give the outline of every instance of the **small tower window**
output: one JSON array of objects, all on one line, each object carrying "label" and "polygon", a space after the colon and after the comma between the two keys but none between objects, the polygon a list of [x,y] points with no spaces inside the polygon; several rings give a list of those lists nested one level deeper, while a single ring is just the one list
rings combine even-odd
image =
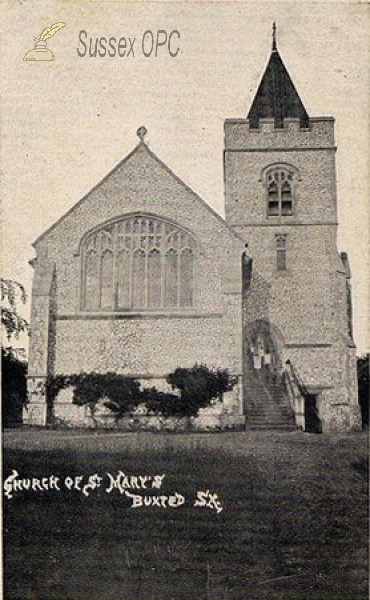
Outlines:
[{"label": "small tower window", "polygon": [[287,271],[287,256],[286,258],[287,250],[287,235],[276,235],[276,261],[277,259],[276,267],[278,271]]},{"label": "small tower window", "polygon": [[267,215],[270,217],[274,217],[289,216],[293,215],[293,173],[284,168],[275,168],[275,169],[267,173]]}]

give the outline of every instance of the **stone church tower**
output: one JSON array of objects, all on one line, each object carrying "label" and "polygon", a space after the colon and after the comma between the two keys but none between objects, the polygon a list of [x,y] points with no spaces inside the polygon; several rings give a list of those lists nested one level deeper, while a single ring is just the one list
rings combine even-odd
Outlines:
[{"label": "stone church tower", "polygon": [[357,396],[355,347],[352,336],[350,292],[350,273],[347,255],[337,251],[337,210],[334,127],[334,117],[309,117],[278,52],[274,25],[272,50],[269,61],[246,119],[226,119],[225,124],[225,149],[224,154],[226,221],[231,228],[245,238],[248,256],[252,258],[253,266],[247,278],[244,302],[244,350],[245,408],[247,424],[269,416],[276,421],[274,403],[285,394],[300,390],[304,394],[296,394],[295,409],[297,424],[315,430],[315,420],[323,431],[360,429],[360,413]]}]

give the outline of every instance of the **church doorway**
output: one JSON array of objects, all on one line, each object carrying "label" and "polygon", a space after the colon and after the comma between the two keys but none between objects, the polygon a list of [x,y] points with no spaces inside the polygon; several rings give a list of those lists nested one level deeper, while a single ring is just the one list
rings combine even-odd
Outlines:
[{"label": "church doorway", "polygon": [[253,369],[254,374],[268,387],[279,384],[281,380],[282,366],[276,334],[273,331],[269,322],[260,320],[254,322],[247,333],[245,350],[247,367],[249,366],[249,370]]},{"label": "church doorway", "polygon": [[314,394],[306,394],[304,400],[304,407],[305,427],[305,431],[312,433],[321,433],[322,431],[321,420],[319,416],[317,405],[317,396]]},{"label": "church doorway", "polygon": [[244,404],[247,427],[251,429],[279,429],[290,430],[295,428],[294,416],[288,395],[283,374],[281,355],[284,343],[281,335],[275,327],[265,320],[257,320],[246,327],[244,354]]}]

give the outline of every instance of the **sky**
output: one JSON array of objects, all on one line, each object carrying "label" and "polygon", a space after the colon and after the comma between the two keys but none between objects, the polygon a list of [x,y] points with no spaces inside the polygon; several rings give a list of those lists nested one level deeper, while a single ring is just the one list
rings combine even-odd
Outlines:
[{"label": "sky", "polygon": [[[145,124],[149,147],[212,207],[223,216],[223,123],[226,118],[246,116],[270,54],[272,23],[276,20],[279,51],[310,116],[334,116],[336,120],[338,207],[339,218],[338,250],[348,252],[351,264],[354,312],[354,333],[359,356],[370,349],[369,317],[370,313],[369,244],[370,217],[369,196],[369,7],[366,3],[266,2],[94,2],[9,0],[3,4],[4,28],[0,61],[4,75],[1,98],[1,163],[3,258],[2,275],[22,282],[30,294],[33,270],[27,262],[34,257],[33,242],[107,174],[137,144],[136,129]],[[121,37],[134,39],[134,56],[93,57],[77,55],[85,49],[79,40],[81,30],[86,31],[87,39]],[[67,24],[46,43],[54,55],[54,62],[24,62],[23,58],[43,29],[58,22]],[[169,36],[175,29],[170,48],[177,56],[170,56],[168,46],[161,46],[147,58],[142,53],[142,37],[147,30]],[[29,302],[22,310],[25,317],[29,317]],[[149,53],[150,33],[143,48]]]}]

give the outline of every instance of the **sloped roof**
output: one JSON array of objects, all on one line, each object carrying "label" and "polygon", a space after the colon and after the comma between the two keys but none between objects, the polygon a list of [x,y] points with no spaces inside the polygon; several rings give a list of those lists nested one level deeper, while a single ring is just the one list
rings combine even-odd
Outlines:
[{"label": "sloped roof", "polygon": [[164,162],[160,160],[156,154],[148,148],[142,137],[141,142],[122,160],[99,182],[72,207],[37,238],[32,245],[36,247],[38,243],[48,235],[58,226],[82,204],[88,199],[88,197],[100,187],[117,171],[122,167],[133,157],[138,153],[143,152],[153,160],[165,171],[170,175],[170,177],[183,187],[194,196],[201,206],[202,206],[215,218],[219,221],[219,222],[232,236],[240,241],[245,241],[243,237],[235,231],[231,229],[226,221],[206,202],[168,167]]},{"label": "sloped roof", "polygon": [[251,128],[259,128],[259,119],[264,118],[274,119],[276,128],[283,128],[283,118],[299,118],[301,127],[309,127],[309,117],[303,104],[276,47],[276,41],[274,39],[270,58],[247,117]]}]

